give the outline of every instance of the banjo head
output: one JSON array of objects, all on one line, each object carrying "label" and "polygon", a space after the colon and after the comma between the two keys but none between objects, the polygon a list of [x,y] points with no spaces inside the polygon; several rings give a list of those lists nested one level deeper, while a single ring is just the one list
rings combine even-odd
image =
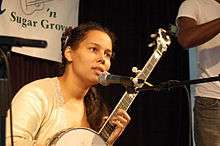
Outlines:
[{"label": "banjo head", "polygon": [[54,136],[50,141],[48,146],[107,146],[106,142],[103,140],[101,136],[97,134],[94,130],[87,128],[69,128],[71,129],[67,129],[63,131],[62,131]]}]

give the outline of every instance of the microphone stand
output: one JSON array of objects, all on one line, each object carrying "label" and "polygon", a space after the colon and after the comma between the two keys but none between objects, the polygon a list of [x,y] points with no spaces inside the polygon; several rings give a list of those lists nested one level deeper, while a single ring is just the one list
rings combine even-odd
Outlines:
[{"label": "microphone stand", "polygon": [[[24,46],[31,47],[45,48],[47,46],[47,42],[42,40],[36,40],[20,38],[8,36],[0,36],[0,63],[6,65],[1,65],[2,68],[1,69],[2,73],[0,77],[0,146],[6,146],[6,123],[7,111],[10,109],[11,105],[12,97],[11,88],[10,65],[9,67],[11,58],[10,55],[11,49],[13,46],[22,47]],[[11,139],[12,145],[13,146],[13,136]],[[13,131],[11,126],[11,134],[13,134],[12,131]],[[4,70],[5,68],[5,72]]]},{"label": "microphone stand", "polygon": [[203,83],[216,81],[220,81],[220,73],[218,76],[210,77],[211,78],[206,78],[191,80],[179,81],[175,80],[171,80],[167,82],[160,83],[159,85],[153,86],[144,86],[140,88],[134,89],[137,91],[151,91],[149,90],[159,91],[164,89],[175,88],[173,87],[178,87],[186,85],[197,84]]},{"label": "microphone stand", "polygon": [[[4,69],[6,70],[4,73],[4,70],[0,70],[2,71],[2,76],[0,79],[0,138],[1,138],[0,142],[0,146],[5,146],[6,144],[5,138],[6,130],[5,125],[6,127],[6,122],[7,112],[10,107],[10,103],[9,99],[11,98],[11,89],[10,82],[11,84],[10,77],[10,70],[9,65],[10,55],[10,51],[8,51],[12,48],[8,46],[4,46],[0,47],[0,58],[3,65],[5,62],[5,67],[4,65],[0,66],[3,67],[0,69]],[[3,49],[7,52],[7,56],[3,50]],[[6,74],[5,76],[4,78],[4,74]]]}]

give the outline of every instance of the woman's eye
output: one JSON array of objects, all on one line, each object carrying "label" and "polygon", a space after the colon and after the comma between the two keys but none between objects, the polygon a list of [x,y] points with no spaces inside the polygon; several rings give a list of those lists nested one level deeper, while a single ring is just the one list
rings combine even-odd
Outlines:
[{"label": "woman's eye", "polygon": [[112,56],[112,54],[110,53],[106,53],[105,56],[108,56],[106,57],[111,58]]},{"label": "woman's eye", "polygon": [[91,47],[88,49],[92,52],[96,52],[97,50],[98,49],[94,47]]}]

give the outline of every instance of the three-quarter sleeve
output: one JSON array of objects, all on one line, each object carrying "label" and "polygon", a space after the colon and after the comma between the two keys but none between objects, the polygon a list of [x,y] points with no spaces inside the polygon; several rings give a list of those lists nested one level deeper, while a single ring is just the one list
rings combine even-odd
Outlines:
[{"label": "three-quarter sleeve", "polygon": [[[24,87],[17,93],[12,102],[12,113],[13,131],[13,135],[14,145],[17,146],[34,146],[35,144],[35,139],[37,138],[39,130],[40,130],[43,117],[44,114],[43,109],[43,101],[41,96],[43,95],[41,89],[35,88],[37,87],[27,86],[29,87]],[[11,135],[10,130],[10,121],[9,110],[8,112],[6,122],[6,140],[7,146],[11,145],[10,139]]]}]

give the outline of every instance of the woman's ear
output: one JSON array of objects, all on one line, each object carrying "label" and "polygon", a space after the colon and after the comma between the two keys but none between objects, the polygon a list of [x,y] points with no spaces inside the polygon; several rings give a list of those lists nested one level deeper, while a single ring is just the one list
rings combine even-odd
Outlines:
[{"label": "woman's ear", "polygon": [[70,46],[66,46],[68,47],[66,48],[64,53],[65,57],[66,58],[68,62],[72,62],[73,58],[72,60],[72,50]]}]

